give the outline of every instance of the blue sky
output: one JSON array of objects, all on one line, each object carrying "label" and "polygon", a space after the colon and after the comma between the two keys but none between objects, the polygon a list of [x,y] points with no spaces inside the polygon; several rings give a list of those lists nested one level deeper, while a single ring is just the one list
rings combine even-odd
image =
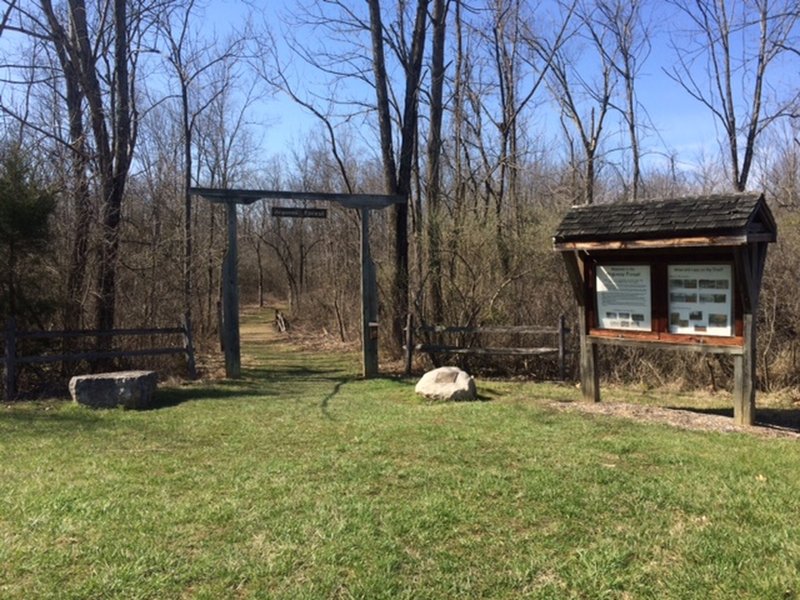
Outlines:
[{"label": "blue sky", "polygon": [[[645,107],[658,135],[645,135],[642,144],[653,160],[664,153],[675,152],[684,164],[690,164],[698,160],[701,155],[714,155],[719,149],[716,123],[707,109],[691,97],[664,73],[664,69],[669,69],[675,64],[675,57],[669,45],[671,35],[680,42],[681,30],[685,25],[681,15],[665,2],[657,0],[651,4],[653,9],[652,26],[652,50],[637,80],[637,91],[640,103]],[[270,113],[270,125],[265,137],[268,148],[286,148],[298,143],[310,131],[318,127],[318,120],[283,96],[279,96],[264,103],[264,110]],[[241,17],[232,3],[213,1],[209,6],[211,22],[223,27],[226,22],[236,23]],[[296,0],[272,0],[263,8],[276,33],[280,31],[280,15],[295,12]],[[559,135],[557,115],[553,108],[550,113],[539,111],[544,116],[535,124],[553,137]],[[772,80],[782,83],[793,82],[796,78],[798,69],[794,66],[776,65]],[[300,78],[314,79],[316,74],[301,73]]]},{"label": "blue sky", "polygon": [[[642,141],[643,148],[654,161],[666,153],[675,152],[685,167],[699,160],[701,154],[712,156],[718,152],[717,126],[707,109],[691,98],[663,72],[674,64],[675,58],[669,46],[670,35],[680,37],[684,22],[671,6],[662,0],[652,0],[653,14],[652,51],[637,80],[639,101],[647,110],[657,135],[644,135]],[[255,137],[262,139],[264,154],[281,153],[300,145],[309,132],[320,129],[316,118],[283,95],[262,99],[254,108],[253,120],[260,124]],[[236,1],[209,0],[202,20],[203,26],[209,33],[214,32],[221,38],[232,30],[240,30],[249,10],[244,2]],[[262,26],[262,18],[274,30],[280,45],[282,28],[281,15],[295,13],[299,3],[307,0],[268,0],[257,7],[263,13],[252,19],[255,27]],[[534,125],[546,137],[555,141],[560,134],[557,112],[549,99],[544,109],[538,111]],[[798,64],[777,64],[771,75],[773,81],[781,86],[794,86],[798,73]],[[310,71],[299,70],[297,74],[298,81],[307,83],[318,80],[318,75]],[[364,0],[348,0],[355,6],[363,6]],[[281,47],[282,56],[289,57],[288,49]],[[540,96],[547,99],[547,92],[541,89]],[[9,43],[6,35],[3,43]]]}]

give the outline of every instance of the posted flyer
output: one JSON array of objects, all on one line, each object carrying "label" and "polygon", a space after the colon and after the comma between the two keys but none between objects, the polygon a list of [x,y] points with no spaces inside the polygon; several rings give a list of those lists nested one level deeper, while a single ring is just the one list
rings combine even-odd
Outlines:
[{"label": "posted flyer", "polygon": [[714,336],[733,336],[732,302],[733,286],[731,265],[720,264],[718,265],[668,265],[669,311],[669,332],[677,334],[694,334]]},{"label": "posted flyer", "polygon": [[609,329],[621,329],[637,331],[651,331],[652,327],[651,280],[650,265],[597,265],[596,278],[598,327]]}]

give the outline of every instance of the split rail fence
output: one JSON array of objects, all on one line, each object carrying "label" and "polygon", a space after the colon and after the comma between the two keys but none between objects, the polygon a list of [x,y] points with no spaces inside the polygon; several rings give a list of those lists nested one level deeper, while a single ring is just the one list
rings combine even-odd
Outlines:
[{"label": "split rail fence", "polygon": [[[146,357],[182,354],[186,357],[188,378],[193,379],[197,378],[194,348],[191,329],[185,323],[178,327],[170,328],[115,329],[106,331],[94,330],[54,331],[22,331],[18,329],[13,318],[6,321],[4,340],[4,395],[6,402],[17,399],[17,385],[20,366],[61,362],[97,361],[121,358]],[[61,340],[87,338],[114,338],[123,336],[181,336],[181,344],[177,345],[127,350],[115,349],[90,351],[84,350],[67,350],[60,353],[19,354],[20,342],[24,340]]]},{"label": "split rail fence", "polygon": [[[566,327],[564,314],[560,316],[556,327],[525,326],[484,326],[478,327],[422,326],[414,327],[413,317],[409,314],[405,330],[406,338],[404,347],[405,353],[405,374],[410,375],[414,351],[427,353],[433,357],[438,354],[452,355],[517,356],[556,356],[558,361],[559,378],[563,381],[566,377],[566,357],[568,353],[566,346],[566,337],[570,330]],[[428,340],[434,336],[452,340],[456,335],[463,336],[504,335],[526,335],[549,336],[555,345],[530,347],[488,347],[471,344],[416,342],[421,336]]]}]

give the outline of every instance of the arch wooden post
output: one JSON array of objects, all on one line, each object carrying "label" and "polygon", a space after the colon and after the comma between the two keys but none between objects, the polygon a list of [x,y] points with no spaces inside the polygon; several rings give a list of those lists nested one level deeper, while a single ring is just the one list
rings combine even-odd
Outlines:
[{"label": "arch wooden post", "polygon": [[370,209],[364,208],[359,210],[361,218],[360,249],[361,261],[361,283],[362,333],[362,369],[364,378],[370,378],[378,375],[378,326],[377,303],[377,285],[374,264],[371,257],[369,238],[369,219]]},{"label": "arch wooden post", "polygon": [[227,220],[227,248],[223,263],[222,300],[223,339],[226,374],[227,378],[239,378],[241,374],[239,319],[239,295],[238,276],[237,217],[236,202],[230,201],[225,203]]}]

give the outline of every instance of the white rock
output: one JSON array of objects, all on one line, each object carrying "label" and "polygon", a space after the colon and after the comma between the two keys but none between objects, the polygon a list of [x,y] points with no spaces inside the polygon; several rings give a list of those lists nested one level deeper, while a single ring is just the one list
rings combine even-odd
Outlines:
[{"label": "white rock", "polygon": [[435,369],[424,374],[415,387],[415,392],[431,399],[447,401],[476,400],[476,389],[474,378],[457,367],[447,366]]}]

